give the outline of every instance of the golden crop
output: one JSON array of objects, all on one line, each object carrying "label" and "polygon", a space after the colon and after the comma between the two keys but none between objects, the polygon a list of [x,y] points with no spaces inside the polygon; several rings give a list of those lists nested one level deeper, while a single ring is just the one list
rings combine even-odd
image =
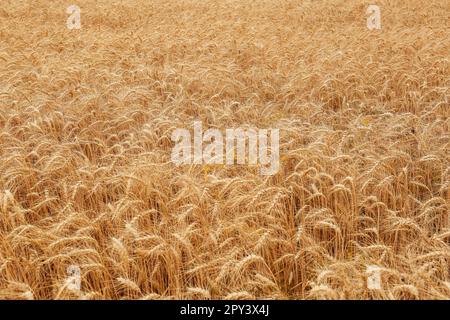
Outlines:
[{"label": "golden crop", "polygon": [[[450,2],[441,0],[377,1],[382,13],[382,30],[367,30],[365,9],[373,1],[353,0],[128,0],[40,0],[30,1],[0,0],[0,299],[401,299],[450,299]],[[275,176],[261,176],[256,165],[176,166],[170,161],[172,130],[191,127],[194,120],[219,129],[247,126],[280,129],[280,170]],[[81,7],[81,30],[66,29],[66,7],[75,3]],[[381,266],[382,289],[367,289],[367,265]],[[73,264],[81,269],[81,292],[67,289],[67,268]]]}]

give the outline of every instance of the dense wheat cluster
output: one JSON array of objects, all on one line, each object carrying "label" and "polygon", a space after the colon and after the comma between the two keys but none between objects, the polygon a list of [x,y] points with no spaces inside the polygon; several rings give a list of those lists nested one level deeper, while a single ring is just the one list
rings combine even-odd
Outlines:
[{"label": "dense wheat cluster", "polygon": [[[366,25],[368,1],[358,0],[231,0],[29,1],[1,0],[0,5],[0,299],[426,299],[450,299],[450,18],[450,2],[441,0],[377,1],[382,13],[382,30],[368,30]],[[171,133],[177,128],[191,128],[193,121],[201,121],[205,127],[222,129],[243,126],[280,129],[280,171],[272,176],[260,176],[257,166],[176,165],[171,162]],[[82,29],[67,30],[67,6],[80,5]],[[381,290],[368,289],[366,269],[371,265],[381,266]],[[81,292],[67,287],[67,268],[73,264],[81,269]]]}]

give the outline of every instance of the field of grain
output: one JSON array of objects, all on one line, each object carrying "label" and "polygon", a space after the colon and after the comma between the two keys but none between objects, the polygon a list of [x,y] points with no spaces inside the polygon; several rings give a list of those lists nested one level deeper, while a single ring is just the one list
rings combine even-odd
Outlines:
[{"label": "field of grain", "polygon": [[[26,1],[4,0],[0,1],[0,299],[450,299],[450,2],[441,0],[375,1],[381,9],[382,30],[368,30],[366,23],[369,1],[357,0],[128,0],[45,0]],[[190,128],[194,120],[219,129],[247,126],[280,129],[280,171],[272,176],[261,176],[255,166],[242,165],[222,166],[189,165],[175,166],[171,161],[171,132],[177,128]],[[66,8],[75,3],[81,8],[81,29],[68,30]],[[381,289],[367,288],[367,266],[381,267]],[[79,292],[67,286],[69,266],[79,266],[82,284]]]}]

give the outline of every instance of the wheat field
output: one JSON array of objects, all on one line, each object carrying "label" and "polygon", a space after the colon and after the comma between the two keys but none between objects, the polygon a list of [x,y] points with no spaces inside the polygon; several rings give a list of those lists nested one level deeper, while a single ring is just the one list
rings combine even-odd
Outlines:
[{"label": "wheat field", "polygon": [[[441,0],[375,1],[381,9],[382,30],[367,29],[366,0],[153,0],[112,0],[30,1],[2,0],[0,4],[0,299],[450,299],[450,2]],[[177,128],[190,128],[193,121],[202,121],[205,126],[222,129],[243,126],[280,129],[280,170],[273,176],[261,176],[256,165],[174,165],[170,158],[172,148],[171,133]],[[81,8],[81,30],[68,30],[66,8],[75,3]],[[367,288],[367,266],[381,267],[381,289]],[[81,290],[68,288],[68,266],[78,266],[81,273]]]}]

